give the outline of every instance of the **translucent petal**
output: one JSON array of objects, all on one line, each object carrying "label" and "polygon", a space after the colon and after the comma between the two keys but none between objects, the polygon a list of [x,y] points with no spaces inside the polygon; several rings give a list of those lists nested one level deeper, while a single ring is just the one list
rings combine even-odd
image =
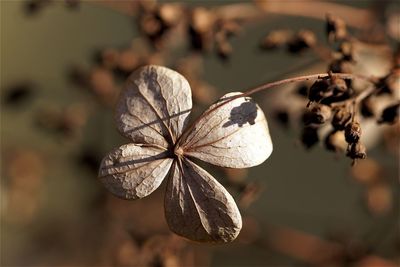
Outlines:
[{"label": "translucent petal", "polygon": [[168,182],[165,198],[165,209],[166,219],[171,230],[177,234],[195,241],[206,242],[229,242],[234,240],[240,232],[242,225],[241,215],[232,197],[223,186],[216,181],[212,176],[203,169],[187,159],[183,159],[181,163],[177,161],[174,162]]},{"label": "translucent petal", "polygon": [[257,104],[250,97],[240,97],[210,112],[215,107],[227,99],[240,93],[230,93],[221,98],[218,102],[210,107],[204,114],[206,114],[194,127],[192,131],[183,139],[181,147],[182,147],[185,155],[195,157],[207,162],[224,167],[241,168],[251,167],[260,164],[266,160],[272,152],[273,147],[268,128],[267,121],[263,112]]},{"label": "translucent petal", "polygon": [[115,117],[119,131],[125,136],[129,138],[135,143],[156,144],[167,148],[169,144],[174,143],[181,133],[187,122],[187,118],[191,111],[192,105],[191,89],[186,79],[178,73],[170,69],[159,66],[150,65],[141,68],[134,72],[128,79],[121,93],[117,104]]},{"label": "translucent petal", "polygon": [[120,198],[129,199],[136,199],[145,197],[157,189],[165,177],[168,173],[174,159],[167,157],[167,152],[159,148],[131,144],[127,144],[111,151],[102,161],[99,172],[99,178],[109,191]]}]

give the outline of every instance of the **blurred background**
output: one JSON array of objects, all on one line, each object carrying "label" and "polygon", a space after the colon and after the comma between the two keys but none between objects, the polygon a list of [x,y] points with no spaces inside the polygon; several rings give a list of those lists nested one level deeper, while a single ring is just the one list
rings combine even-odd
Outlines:
[{"label": "blurred background", "polygon": [[[327,41],[325,15],[329,13],[342,18],[348,25],[347,29],[357,40],[355,72],[380,77],[387,75],[392,67],[393,55],[399,40],[399,5],[394,1],[322,1],[210,2],[156,3],[152,1],[13,1],[1,0],[1,17],[1,261],[2,266],[328,266],[399,266],[400,247],[399,222],[399,124],[378,125],[373,117],[363,122],[363,138],[368,150],[368,158],[351,167],[351,160],[342,152],[331,153],[322,139],[310,145],[301,136],[300,115],[308,100],[297,93],[304,84],[274,88],[254,96],[267,116],[274,147],[273,155],[263,164],[247,170],[223,169],[205,165],[206,169],[228,188],[239,205],[244,221],[242,232],[234,243],[222,245],[198,244],[178,237],[169,231],[164,218],[163,205],[164,184],[150,196],[140,200],[128,201],[115,198],[96,179],[101,158],[113,148],[129,142],[118,134],[113,119],[113,105],[125,79],[137,67],[150,63],[168,66],[181,72],[191,83],[194,98],[193,119],[211,103],[227,92],[244,90],[266,82],[303,74],[324,73],[332,62],[331,54],[339,48]],[[391,101],[400,97],[398,92],[387,97]],[[271,32],[281,30],[280,35],[271,38]],[[399,86],[398,75],[393,87]],[[288,44],[282,45],[291,36]]]}]

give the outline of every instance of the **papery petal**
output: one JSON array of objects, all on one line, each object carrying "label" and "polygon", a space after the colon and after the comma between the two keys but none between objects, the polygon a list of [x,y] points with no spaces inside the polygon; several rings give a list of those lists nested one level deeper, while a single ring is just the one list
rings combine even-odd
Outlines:
[{"label": "papery petal", "polygon": [[187,159],[183,159],[182,164],[177,161],[174,162],[168,182],[165,197],[165,209],[166,219],[171,230],[177,234],[195,241],[206,242],[229,242],[234,240],[240,232],[242,226],[242,222],[240,213],[233,198],[222,185],[217,182],[209,173],[194,163]]},{"label": "papery petal", "polygon": [[229,93],[221,98],[218,102],[211,106],[204,114],[208,114],[203,117],[194,127],[192,131],[185,137],[181,145],[187,156],[192,156],[207,162],[224,167],[241,168],[251,167],[260,164],[266,160],[272,152],[273,147],[268,128],[267,121],[263,112],[257,104],[248,97],[240,97],[224,105],[209,113],[209,112],[223,101],[240,93]]},{"label": "papery petal", "polygon": [[190,87],[186,79],[178,73],[170,69],[159,66],[150,65],[141,68],[134,72],[128,79],[120,95],[117,105],[115,117],[119,131],[125,136],[129,138],[135,143],[156,144],[167,148],[169,144],[174,143],[181,133],[187,122],[187,118],[192,108],[192,100]]},{"label": "papery petal", "polygon": [[136,199],[145,197],[157,189],[165,177],[168,173],[174,159],[167,157],[167,152],[159,148],[131,144],[127,144],[111,151],[102,161],[99,172],[99,178],[108,190],[115,195],[121,198],[128,199]]}]

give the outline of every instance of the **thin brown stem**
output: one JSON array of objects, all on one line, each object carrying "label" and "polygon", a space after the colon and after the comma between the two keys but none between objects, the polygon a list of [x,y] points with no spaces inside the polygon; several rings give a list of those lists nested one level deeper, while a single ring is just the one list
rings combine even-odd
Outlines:
[{"label": "thin brown stem", "polygon": [[[245,92],[225,99],[221,101],[221,102],[205,112],[200,116],[187,128],[185,130],[179,138],[178,137],[177,144],[179,147],[180,143],[201,119],[207,116],[219,108],[225,105],[234,100],[242,97],[246,97],[273,87],[286,84],[297,82],[302,82],[310,80],[316,80],[328,78],[354,79],[358,79],[366,81],[372,84],[376,82],[374,78],[367,77],[362,75],[355,74],[337,73],[319,73],[321,74],[316,74],[300,76],[292,78],[289,78],[273,82],[263,84],[254,88],[250,89]],[[370,94],[369,90],[363,94],[360,94],[357,98],[366,96]]]}]

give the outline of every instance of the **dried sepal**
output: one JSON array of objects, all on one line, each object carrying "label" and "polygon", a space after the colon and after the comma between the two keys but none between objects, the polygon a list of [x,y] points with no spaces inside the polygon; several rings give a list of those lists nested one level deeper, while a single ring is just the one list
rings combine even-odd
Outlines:
[{"label": "dried sepal", "polygon": [[159,145],[166,148],[179,137],[183,129],[187,123],[187,119],[192,107],[191,89],[186,79],[178,73],[165,67],[149,65],[141,68],[134,72],[128,79],[120,95],[116,110],[115,117],[119,131],[135,143],[154,144]]},{"label": "dried sepal", "polygon": [[195,157],[207,162],[223,167],[244,168],[259,165],[269,157],[272,152],[272,142],[270,136],[266,119],[263,112],[255,102],[251,98],[245,97],[238,98],[222,106],[210,113],[209,111],[213,109],[222,102],[240,93],[229,93],[221,98],[217,103],[213,105],[204,113],[202,118],[195,126],[189,135],[184,138],[181,145],[186,155]]},{"label": "dried sepal", "polygon": [[167,152],[158,148],[131,144],[127,144],[111,151],[103,160],[100,167],[99,174],[100,180],[111,193],[121,198],[128,199],[136,199],[145,197],[157,189],[167,174],[172,164],[173,158],[167,158]]},{"label": "dried sepal", "polygon": [[353,144],[358,142],[361,136],[361,134],[362,132],[360,123],[356,121],[351,121],[345,128],[345,136],[346,142],[350,143],[348,144]]},{"label": "dried sepal", "polygon": [[165,212],[167,221],[171,230],[177,234],[193,240],[204,242],[229,242],[235,239],[241,230],[242,224],[241,216],[233,198],[222,185],[217,182],[212,176],[199,166],[185,158],[182,162],[175,162],[168,183],[165,198]]},{"label": "dried sepal", "polygon": [[358,143],[354,143],[350,144],[347,150],[347,154],[346,155],[352,159],[353,159],[353,165],[355,162],[355,160],[360,159],[365,159],[367,156],[366,147],[360,142],[356,142]]},{"label": "dried sepal", "polygon": [[329,88],[329,84],[330,86],[329,80],[325,79],[321,79],[323,80],[318,80],[315,82],[313,84],[309,89],[308,98],[310,102],[317,102],[321,101],[324,97],[326,97],[330,95]]},{"label": "dried sepal", "polygon": [[331,122],[334,129],[339,130],[344,130],[346,127],[350,122],[352,117],[352,113],[346,108],[348,107],[342,106],[344,107],[339,107],[334,114]]}]

